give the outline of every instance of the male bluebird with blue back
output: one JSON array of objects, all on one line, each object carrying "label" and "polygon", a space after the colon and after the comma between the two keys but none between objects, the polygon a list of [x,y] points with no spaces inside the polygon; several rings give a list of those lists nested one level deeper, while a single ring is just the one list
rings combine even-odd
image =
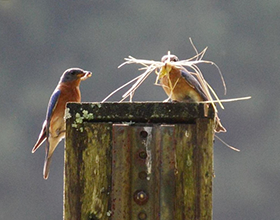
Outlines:
[{"label": "male bluebird with blue back", "polygon": [[43,171],[43,175],[44,179],[48,178],[51,160],[54,151],[57,146],[61,140],[65,137],[65,133],[66,127],[64,118],[66,105],[67,102],[81,102],[81,96],[79,86],[81,81],[91,77],[92,73],[79,68],[70,68],[65,71],[61,77],[59,82],[53,93],[50,98],[47,110],[46,117],[37,141],[32,150],[32,154],[40,147],[46,139],[45,158],[44,167]]}]

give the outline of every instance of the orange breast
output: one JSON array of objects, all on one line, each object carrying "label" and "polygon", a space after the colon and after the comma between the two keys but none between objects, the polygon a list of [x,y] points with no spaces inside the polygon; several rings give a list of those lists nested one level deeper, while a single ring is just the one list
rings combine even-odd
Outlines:
[{"label": "orange breast", "polygon": [[61,92],[58,102],[53,112],[52,117],[50,123],[50,131],[49,129],[50,134],[54,137],[58,136],[59,132],[65,130],[65,124],[64,117],[66,105],[67,102],[79,102],[81,101],[81,97],[79,87],[75,85],[68,83],[62,83],[58,86]]},{"label": "orange breast", "polygon": [[181,74],[180,70],[178,68],[172,67],[171,71],[160,80],[161,84],[163,88],[166,93],[172,100],[181,102],[188,101],[192,101],[196,102],[199,101],[203,101],[202,97],[199,94],[186,80]]}]

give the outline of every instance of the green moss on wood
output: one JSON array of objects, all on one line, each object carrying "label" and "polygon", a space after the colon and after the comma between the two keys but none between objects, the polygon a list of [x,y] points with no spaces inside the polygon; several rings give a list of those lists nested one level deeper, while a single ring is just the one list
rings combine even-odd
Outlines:
[{"label": "green moss on wood", "polygon": [[[109,203],[110,173],[111,173],[110,144],[111,137],[110,126],[106,124],[102,124],[83,123],[84,135],[74,135],[79,132],[72,128],[72,139],[68,138],[66,143],[69,147],[66,149],[65,158],[65,180],[68,184],[65,184],[65,215],[69,217],[69,219],[87,219],[88,215],[95,216],[96,219],[108,219],[108,212],[110,212]],[[71,209],[75,209],[69,205],[74,199],[80,206],[80,213],[72,213]],[[74,191],[79,188],[83,191]],[[79,147],[81,143],[85,147]],[[68,183],[72,181],[72,185]]]},{"label": "green moss on wood", "polygon": [[[95,122],[116,122],[120,123],[124,121],[129,121],[131,120],[135,122],[144,123],[195,123],[195,119],[201,117],[205,117],[204,106],[203,104],[187,103],[173,103],[151,102],[136,102],[132,103],[89,103],[91,104],[83,103],[68,103],[67,106],[70,110],[70,114],[73,115],[79,113],[78,118],[76,115],[76,123],[80,123],[81,120]],[[213,118],[214,116],[213,109],[209,107],[208,118]]]}]

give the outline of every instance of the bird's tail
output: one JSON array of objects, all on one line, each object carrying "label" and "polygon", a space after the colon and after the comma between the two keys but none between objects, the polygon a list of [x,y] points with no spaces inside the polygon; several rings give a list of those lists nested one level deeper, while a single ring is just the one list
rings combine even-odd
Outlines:
[{"label": "bird's tail", "polygon": [[226,132],[227,131],[223,126],[220,121],[219,117],[216,115],[215,120],[215,122],[214,129],[216,133],[222,132]]},{"label": "bird's tail", "polygon": [[46,119],[43,124],[42,128],[37,141],[32,150],[32,153],[34,153],[42,144],[46,139],[47,138],[46,131],[46,122],[47,124]]},{"label": "bird's tail", "polygon": [[44,164],[43,175],[44,179],[48,179],[50,167],[52,156],[52,152],[50,155],[49,152],[49,148],[47,145],[46,148],[45,159]]}]

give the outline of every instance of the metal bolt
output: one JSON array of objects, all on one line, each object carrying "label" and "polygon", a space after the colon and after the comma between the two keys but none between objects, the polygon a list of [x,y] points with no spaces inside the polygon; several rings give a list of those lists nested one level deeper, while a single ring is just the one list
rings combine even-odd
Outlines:
[{"label": "metal bolt", "polygon": [[142,171],[138,173],[138,177],[143,180],[146,179],[147,179],[147,173],[144,171]]},{"label": "metal bolt", "polygon": [[148,193],[147,193],[143,190],[139,190],[135,191],[135,192],[133,196],[134,200],[138,205],[142,205],[146,204],[149,199],[149,197]]},{"label": "metal bolt", "polygon": [[138,215],[138,219],[140,220],[144,220],[147,219],[147,214],[143,211],[141,211]]},{"label": "metal bolt", "polygon": [[144,151],[140,151],[139,153],[139,157],[142,159],[146,159],[147,157],[147,153]]}]

